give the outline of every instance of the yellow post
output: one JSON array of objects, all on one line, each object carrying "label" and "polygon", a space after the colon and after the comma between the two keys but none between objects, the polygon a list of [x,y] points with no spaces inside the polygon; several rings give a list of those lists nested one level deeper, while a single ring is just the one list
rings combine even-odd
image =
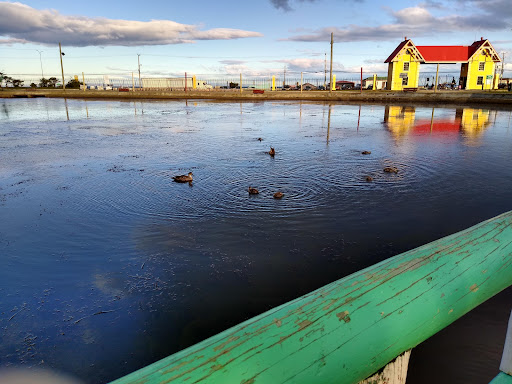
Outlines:
[{"label": "yellow post", "polygon": [[82,74],[83,82],[82,80],[83,85],[83,89],[85,92],[86,88],[85,80],[84,76],[84,72],[82,72]]},{"label": "yellow post", "polygon": [[332,74],[331,90],[335,90],[336,88],[336,75],[334,74]]},{"label": "yellow post", "polygon": [[301,72],[301,81],[300,90],[302,94],[303,88],[303,72]]},{"label": "yellow post", "polygon": [[374,74],[373,79],[373,85],[372,90],[374,90],[374,92],[377,88],[376,83],[377,74]]},{"label": "yellow post", "polygon": [[195,90],[197,87],[197,83],[195,74],[192,78],[193,84],[193,89]]},{"label": "yellow post", "polygon": [[439,68],[439,64],[437,64],[437,68],[435,81],[434,88],[434,93],[436,92],[437,88],[438,78]]},{"label": "yellow post", "polygon": [[275,75],[273,75],[272,78],[272,91],[275,91]]},{"label": "yellow post", "polygon": [[242,75],[240,72],[240,92],[242,95]]}]

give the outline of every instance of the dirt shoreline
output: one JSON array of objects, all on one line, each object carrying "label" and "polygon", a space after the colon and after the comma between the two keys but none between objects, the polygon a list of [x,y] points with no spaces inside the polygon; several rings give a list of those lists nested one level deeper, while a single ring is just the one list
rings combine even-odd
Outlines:
[{"label": "dirt shoreline", "polygon": [[0,98],[37,98],[35,97],[90,99],[105,100],[124,100],[165,99],[174,100],[199,99],[225,101],[264,101],[268,100],[279,101],[303,101],[361,103],[385,103],[442,104],[493,105],[512,106],[512,92],[502,91],[485,92],[481,91],[440,91],[436,92],[421,90],[414,92],[382,91],[335,91],[330,94],[326,91],[266,91],[262,94],[255,94],[250,90],[245,90],[241,93],[237,91],[153,91],[144,91],[126,92],[94,90],[83,91],[79,90],[66,90],[10,89],[0,88]]}]

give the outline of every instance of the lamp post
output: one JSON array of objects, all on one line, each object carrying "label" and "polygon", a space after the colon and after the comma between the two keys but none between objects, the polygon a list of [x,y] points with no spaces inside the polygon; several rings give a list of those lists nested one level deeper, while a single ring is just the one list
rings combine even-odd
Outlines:
[{"label": "lamp post", "polygon": [[35,50],[39,53],[40,59],[40,63],[41,69],[42,79],[44,79],[44,77],[43,68],[41,55],[43,51],[41,50]]},{"label": "lamp post", "polygon": [[65,83],[64,76],[63,63],[62,56],[66,55],[62,52],[61,48],[61,44],[59,41],[60,63],[61,61],[62,82],[62,87],[64,91],[65,89]]},{"label": "lamp post", "polygon": [[138,67],[139,83],[139,90],[141,89],[142,85],[141,81],[140,66],[141,68],[140,59],[140,54],[137,54],[138,58]]}]

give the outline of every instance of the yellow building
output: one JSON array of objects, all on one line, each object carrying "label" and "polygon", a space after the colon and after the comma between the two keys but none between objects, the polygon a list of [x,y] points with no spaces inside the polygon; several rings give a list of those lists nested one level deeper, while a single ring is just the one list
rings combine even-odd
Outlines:
[{"label": "yellow building", "polygon": [[459,83],[462,89],[475,90],[481,90],[496,89],[498,82],[498,74],[496,70],[496,64],[501,63],[501,59],[489,41],[483,38],[469,46],[416,46],[409,38],[402,41],[385,62],[388,63],[388,90],[404,90],[404,88],[417,88],[420,68],[420,64],[461,64]]}]

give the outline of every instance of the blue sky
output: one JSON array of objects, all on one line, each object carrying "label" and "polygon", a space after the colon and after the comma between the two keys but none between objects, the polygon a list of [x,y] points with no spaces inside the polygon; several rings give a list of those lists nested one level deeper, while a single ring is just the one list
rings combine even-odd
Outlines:
[{"label": "blue sky", "polygon": [[[307,76],[323,76],[325,52],[329,60],[329,35],[334,32],[334,68],[339,77],[355,77],[361,66],[368,73],[386,74],[387,68],[383,62],[406,35],[418,45],[468,45],[481,37],[488,38],[500,54],[505,52],[505,63],[512,63],[512,8],[509,0],[428,0],[424,1],[326,0],[261,0],[254,2],[225,0],[151,1],[134,1],[112,2],[93,0],[83,2],[38,0],[18,2],[0,1],[0,70],[8,74],[41,74],[41,65],[46,76],[60,74],[58,42],[63,42],[65,77],[83,73],[87,75],[125,75],[137,71],[137,54],[140,54],[142,76],[179,76],[186,72],[205,78],[243,74],[247,76],[282,74],[285,67],[289,76],[300,76],[301,70]],[[505,75],[512,76],[512,64],[505,64]]]}]

